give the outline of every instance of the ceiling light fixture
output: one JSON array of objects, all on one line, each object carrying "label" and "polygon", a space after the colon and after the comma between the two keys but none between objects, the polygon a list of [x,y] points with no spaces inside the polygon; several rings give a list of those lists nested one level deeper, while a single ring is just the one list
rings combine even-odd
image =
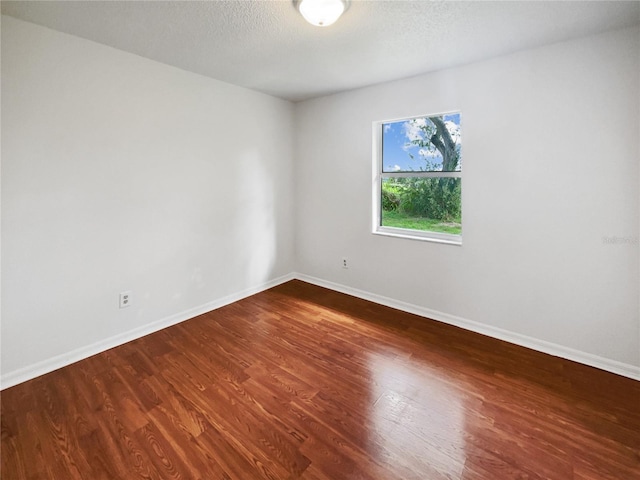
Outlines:
[{"label": "ceiling light fixture", "polygon": [[341,15],[348,9],[350,0],[294,0],[294,3],[305,20],[313,25],[323,27],[329,26],[336,22]]}]

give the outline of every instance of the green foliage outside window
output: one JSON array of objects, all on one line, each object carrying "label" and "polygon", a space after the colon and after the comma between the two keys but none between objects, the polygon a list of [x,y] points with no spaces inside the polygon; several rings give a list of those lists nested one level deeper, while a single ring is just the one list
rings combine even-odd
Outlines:
[{"label": "green foliage outside window", "polygon": [[[397,154],[389,159],[383,158],[383,164],[390,167],[383,167],[381,187],[381,226],[457,234],[461,234],[461,175],[456,173],[461,172],[461,149],[459,123],[459,114],[448,116],[437,116],[416,118],[383,126],[386,141],[389,145],[385,151],[394,155],[393,135],[398,139],[398,132],[405,134],[408,141],[396,151],[405,153],[416,166],[400,162],[401,158]],[[402,172],[402,175],[393,175],[394,172]],[[437,172],[448,172],[441,176]],[[393,165],[393,160],[399,163]]]}]

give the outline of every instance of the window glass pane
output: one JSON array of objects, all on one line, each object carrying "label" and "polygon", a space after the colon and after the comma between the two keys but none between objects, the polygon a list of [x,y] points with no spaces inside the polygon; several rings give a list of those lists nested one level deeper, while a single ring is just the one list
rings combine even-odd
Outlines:
[{"label": "window glass pane", "polygon": [[381,196],[381,226],[455,234],[461,234],[461,178],[423,178],[414,177],[412,178],[383,178]]},{"label": "window glass pane", "polygon": [[449,114],[427,117],[419,117],[401,121],[382,124],[382,171],[386,173],[393,172],[428,171],[461,171],[462,162],[461,151],[460,113]]}]

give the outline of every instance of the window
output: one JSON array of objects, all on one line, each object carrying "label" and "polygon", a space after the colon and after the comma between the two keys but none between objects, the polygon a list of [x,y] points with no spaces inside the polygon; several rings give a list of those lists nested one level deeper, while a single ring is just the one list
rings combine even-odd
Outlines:
[{"label": "window", "polygon": [[462,240],[461,208],[462,155],[461,144],[460,112],[429,115],[399,120],[374,122],[374,158],[373,233],[459,244]]}]

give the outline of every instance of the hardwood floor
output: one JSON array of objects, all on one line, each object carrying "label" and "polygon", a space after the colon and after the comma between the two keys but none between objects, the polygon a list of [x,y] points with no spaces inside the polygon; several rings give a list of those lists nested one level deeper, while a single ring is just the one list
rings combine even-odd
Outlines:
[{"label": "hardwood floor", "polygon": [[640,382],[536,352],[297,281],[291,282],[1,392],[2,479],[209,479],[306,479],[310,480],[477,479],[640,479]]}]

